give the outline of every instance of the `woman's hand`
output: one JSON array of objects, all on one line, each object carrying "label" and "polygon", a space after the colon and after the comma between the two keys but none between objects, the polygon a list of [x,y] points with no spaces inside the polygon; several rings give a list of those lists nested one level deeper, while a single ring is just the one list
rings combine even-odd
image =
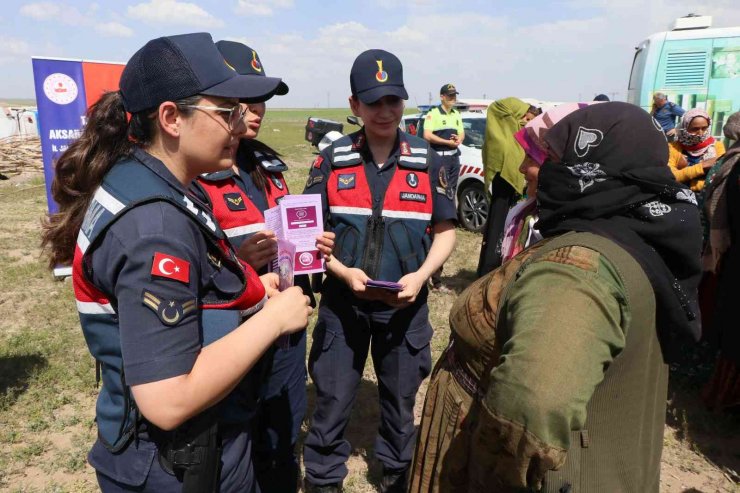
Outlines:
[{"label": "woman's hand", "polygon": [[342,279],[348,286],[356,296],[362,298],[366,291],[366,284],[369,278],[360,268],[348,268],[343,272]]},{"label": "woman's hand", "polygon": [[702,163],[702,167],[705,173],[709,171],[716,163],[719,158],[720,157],[715,157],[704,160]]},{"label": "woman's hand", "polygon": [[400,307],[409,305],[413,303],[427,280],[427,279],[417,272],[413,272],[405,275],[397,282],[403,286],[403,290],[397,293],[397,301],[392,305]]},{"label": "woman's hand", "polygon": [[336,236],[334,232],[326,232],[326,231],[316,238],[316,247],[321,253],[325,261],[328,262],[332,259],[331,258],[335,245],[334,241]]},{"label": "woman's hand", "polygon": [[270,272],[259,277],[265,289],[268,298],[271,298],[279,293],[279,277],[277,273]]},{"label": "woman's hand", "polygon": [[238,256],[245,261],[257,271],[267,265],[268,261],[277,255],[277,239],[275,233],[270,230],[263,230],[256,233],[244,241],[239,248],[238,252]]},{"label": "woman's hand", "polygon": [[262,310],[265,314],[269,316],[269,320],[274,323],[278,337],[284,335],[300,331],[307,327],[309,318],[313,311],[309,304],[310,300],[308,296],[304,295],[302,289],[297,286],[293,286],[277,294],[269,299]]}]

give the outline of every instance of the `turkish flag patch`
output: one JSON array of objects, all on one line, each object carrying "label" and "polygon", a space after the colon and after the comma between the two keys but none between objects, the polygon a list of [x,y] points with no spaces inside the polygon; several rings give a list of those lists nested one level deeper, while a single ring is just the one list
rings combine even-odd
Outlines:
[{"label": "turkish flag patch", "polygon": [[189,283],[189,273],[190,263],[175,256],[155,251],[151,273],[152,275],[176,280],[185,283]]},{"label": "turkish flag patch", "polygon": [[317,169],[320,169],[323,162],[323,158],[322,156],[318,156],[315,160],[313,164],[313,167]]}]

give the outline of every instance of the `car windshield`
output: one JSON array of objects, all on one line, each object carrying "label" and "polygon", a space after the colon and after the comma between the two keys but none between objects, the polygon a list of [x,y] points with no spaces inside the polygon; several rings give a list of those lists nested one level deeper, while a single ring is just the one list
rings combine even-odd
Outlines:
[{"label": "car windshield", "polygon": [[465,134],[465,138],[462,144],[470,147],[481,148],[484,140],[486,122],[485,118],[463,118],[463,126]]}]

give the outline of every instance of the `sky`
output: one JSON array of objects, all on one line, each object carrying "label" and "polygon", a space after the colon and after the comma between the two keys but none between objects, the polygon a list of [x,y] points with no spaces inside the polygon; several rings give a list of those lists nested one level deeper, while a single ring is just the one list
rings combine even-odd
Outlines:
[{"label": "sky", "polygon": [[438,100],[439,88],[445,83],[455,83],[463,98],[499,98],[514,96],[550,101],[590,100],[601,92],[624,101],[635,46],[652,33],[668,30],[675,18],[691,13],[713,15],[715,27],[740,26],[740,10],[734,0],[691,1],[679,0],[610,0],[526,1],[470,0],[440,2],[429,0],[264,0],[118,0],[114,2],[93,2],[81,0],[33,1],[3,0],[0,16],[0,99],[35,97],[30,56],[40,56],[124,62],[147,41],[160,36],[202,31],[210,32],[215,40],[228,39],[243,42],[258,51],[267,75],[281,77],[291,87],[288,95],[276,97],[267,104],[273,107],[346,107],[350,92],[349,73],[354,58],[365,49],[380,48],[394,53],[402,60],[410,107]]}]

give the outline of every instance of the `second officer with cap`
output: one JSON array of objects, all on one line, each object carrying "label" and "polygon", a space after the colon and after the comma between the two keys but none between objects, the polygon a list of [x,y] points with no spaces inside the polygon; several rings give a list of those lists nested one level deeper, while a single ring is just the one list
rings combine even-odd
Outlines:
[{"label": "second officer with cap", "polygon": [[[335,258],[329,262],[309,359],[309,372],[317,388],[316,408],[304,447],[306,478],[312,491],[339,492],[348,471],[346,465],[352,446],[343,436],[367,358],[370,352],[378,380],[381,420],[374,448],[376,456],[383,466],[382,492],[404,491],[415,440],[413,407],[418,388],[431,369],[430,341],[433,333],[428,317],[426,280],[446,261],[455,245],[455,209],[445,184],[439,181],[440,158],[424,140],[404,133],[398,128],[408,94],[404,88],[402,66],[396,55],[375,48],[359,55],[352,66],[350,80],[352,94],[349,101],[353,113],[363,119],[363,129],[333,142],[313,163],[304,193],[322,194],[327,227],[336,234]],[[369,287],[370,279],[400,283],[400,292]]]},{"label": "second officer with cap", "polygon": [[[259,272],[266,272],[268,262],[277,254],[276,234],[265,227],[264,210],[274,207],[289,191],[283,174],[288,168],[274,149],[256,139],[266,110],[265,101],[276,95],[285,95],[289,87],[279,78],[266,76],[264,67],[256,51],[244,44],[232,41],[218,41],[216,45],[228,65],[250,81],[250,87],[260,96],[240,99],[249,109],[245,116],[246,131],[241,135],[233,166],[229,169],[199,176],[194,185],[194,192],[210,205],[216,218],[242,259]],[[295,447],[307,406],[306,391],[306,331],[299,331],[267,352],[249,376],[245,386],[257,386],[260,404],[253,406],[255,414],[252,418],[254,445],[253,461],[258,482],[262,491],[272,493],[291,493],[297,490],[299,466],[295,453]],[[331,253],[333,233],[324,233],[317,247],[327,254]],[[296,277],[295,283],[311,294],[307,275]]]}]

